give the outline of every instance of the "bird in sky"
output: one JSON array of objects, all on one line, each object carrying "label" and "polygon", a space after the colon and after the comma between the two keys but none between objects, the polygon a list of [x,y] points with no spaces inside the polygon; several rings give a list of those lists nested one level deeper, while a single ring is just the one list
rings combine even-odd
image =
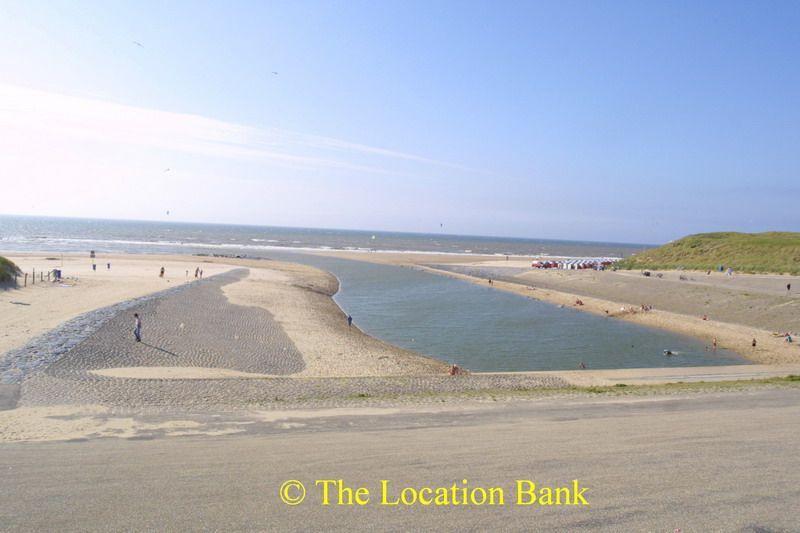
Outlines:
[{"label": "bird in sky", "polygon": [[171,168],[167,168],[162,172],[170,172],[171,170]]},{"label": "bird in sky", "polygon": [[273,76],[274,75],[278,75],[278,72],[274,71],[272,71]]},{"label": "bird in sky", "polygon": [[143,44],[137,41],[133,41],[131,42],[139,47],[144,48]]}]

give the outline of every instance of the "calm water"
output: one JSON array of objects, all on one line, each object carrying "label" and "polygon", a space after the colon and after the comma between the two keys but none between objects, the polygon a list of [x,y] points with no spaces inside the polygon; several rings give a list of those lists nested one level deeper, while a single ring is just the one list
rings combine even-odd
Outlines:
[{"label": "calm water", "polygon": [[[573,369],[582,361],[590,368],[685,366],[746,363],[741,357],[727,351],[706,352],[703,343],[687,337],[600,317],[409,268],[358,262],[298,253],[290,248],[363,248],[383,250],[407,250],[526,254],[545,253],[574,256],[624,256],[640,248],[635,245],[626,245],[456,236],[188,224],[176,224],[17,217],[0,217],[0,251],[76,251],[166,253],[224,253],[281,259],[311,264],[336,274],[342,285],[335,299],[365,332],[391,343],[478,371]],[[678,355],[665,358],[663,349],[671,350]]]},{"label": "calm water", "polygon": [[[621,368],[745,364],[746,360],[729,351],[707,352],[703,343],[692,338],[577,311],[414,269],[300,254],[284,253],[275,258],[310,264],[333,273],[340,279],[341,289],[334,299],[365,332],[394,344],[478,371],[507,371],[575,369],[582,360],[590,368]],[[668,358],[662,354],[667,348],[677,355]]]}]

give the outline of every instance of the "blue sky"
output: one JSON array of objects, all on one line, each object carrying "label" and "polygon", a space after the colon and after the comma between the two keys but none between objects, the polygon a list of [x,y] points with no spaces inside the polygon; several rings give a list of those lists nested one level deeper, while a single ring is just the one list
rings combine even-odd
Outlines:
[{"label": "blue sky", "polygon": [[26,192],[0,195],[1,213],[148,219],[166,219],[211,222],[418,231],[446,231],[454,233],[657,243],[702,230],[800,230],[800,2],[483,2],[0,2],[0,186]]}]

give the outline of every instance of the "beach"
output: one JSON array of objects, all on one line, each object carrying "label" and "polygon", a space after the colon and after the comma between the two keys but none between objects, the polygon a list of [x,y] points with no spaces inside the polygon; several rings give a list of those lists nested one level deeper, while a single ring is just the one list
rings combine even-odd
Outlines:
[{"label": "beach", "polygon": [[[78,438],[87,434],[114,435],[121,421],[109,415],[120,410],[136,415],[169,409],[182,413],[289,406],[315,408],[372,403],[383,406],[412,405],[466,394],[472,399],[513,397],[515,391],[569,390],[574,387],[765,379],[800,373],[797,347],[753,325],[710,320],[660,309],[670,301],[655,299],[660,289],[647,294],[651,283],[675,283],[684,306],[726,279],[703,278],[701,282],[643,279],[630,273],[549,271],[530,270],[523,259],[426,254],[352,253],[346,257],[424,270],[486,286],[486,279],[456,271],[488,269],[494,277],[492,288],[564,306],[574,306],[577,297],[583,301],[580,311],[626,320],[704,338],[717,337],[720,347],[729,346],[760,365],[696,368],[473,373],[467,376],[449,376],[446,363],[397,347],[363,333],[331,298],[339,289],[338,280],[328,272],[303,264],[265,259],[205,256],[108,254],[94,259],[99,268],[92,271],[90,257],[67,254],[55,260],[41,254],[10,255],[23,270],[41,272],[57,263],[64,273],[62,283],[42,282],[0,293],[3,347],[7,355],[4,365],[0,432],[5,440]],[[745,298],[760,288],[759,298],[784,298],[774,288],[771,278],[752,278],[751,284],[739,277],[731,290]],[[143,343],[134,343],[131,332],[134,310],[143,316]],[[657,308],[646,313],[627,310],[631,299],[649,299]],[[630,301],[624,302],[603,299],[610,291]],[[132,427],[147,431],[149,424],[128,420]],[[55,416],[71,418],[72,422],[52,423]],[[749,350],[750,338],[758,337],[759,347]],[[203,269],[203,279],[194,279],[195,269]],[[729,311],[725,305],[716,305],[717,313]]]},{"label": "beach", "polygon": [[[99,257],[97,263],[112,262],[111,270],[93,272],[86,256],[64,255],[64,285],[44,282],[0,293],[7,350],[0,393],[0,468],[7,472],[0,507],[9,527],[190,528],[197,524],[232,529],[355,528],[367,517],[389,527],[424,526],[445,516],[451,526],[468,528],[500,518],[511,528],[528,528],[531,514],[522,508],[437,509],[436,517],[419,505],[396,514],[392,508],[364,507],[362,514],[328,512],[313,490],[313,478],[328,477],[369,484],[380,477],[396,485],[468,479],[470,483],[499,484],[530,478],[541,484],[577,479],[590,489],[591,520],[623,529],[656,529],[664,524],[718,525],[722,519],[737,529],[753,523],[785,528],[787,519],[762,514],[758,505],[738,504],[733,512],[708,514],[707,506],[727,509],[731,497],[745,503],[760,493],[790,509],[797,500],[789,489],[776,501],[772,484],[797,485],[786,465],[797,437],[797,382],[781,377],[800,373],[800,364],[527,372],[488,372],[451,376],[445,363],[382,342],[351,326],[333,298],[340,284],[329,272],[303,264],[265,259],[120,254]],[[504,268],[505,259],[444,256],[429,264],[430,254],[357,255],[486,286],[487,280],[447,269]],[[494,281],[491,288],[570,306],[577,292],[568,276],[549,271],[536,278],[534,288],[516,281]],[[558,529],[575,529],[587,524],[584,508],[540,509],[537,524]],[[307,503],[290,514],[275,496],[284,478],[307,483]],[[25,270],[46,268],[51,262],[40,254],[11,256]],[[610,301],[583,295],[582,310],[600,314]],[[136,344],[131,333],[133,311],[143,316],[143,341]],[[549,273],[573,294],[543,287]],[[214,508],[189,504],[200,493],[218,503]],[[624,274],[618,281],[634,296],[637,278]],[[714,484],[698,487],[691,481],[699,471]],[[677,319],[660,327],[678,328],[690,318],[676,313]],[[710,488],[702,506],[697,505],[698,492]],[[616,318],[656,317],[660,311]],[[75,339],[66,348],[59,340],[64,334]],[[194,268],[203,268],[203,280],[194,280]],[[140,490],[155,484],[170,490]],[[731,460],[747,466],[732,470]],[[655,497],[671,505],[652,505]],[[608,289],[601,278],[597,291]]]},{"label": "beach", "polygon": [[[365,335],[355,326],[348,326],[346,316],[330,297],[338,291],[338,281],[328,273],[302,265],[273,261],[183,256],[105,255],[97,271],[91,271],[91,259],[65,254],[63,264],[64,280],[60,283],[37,282],[21,289],[0,292],[0,304],[10,311],[0,314],[0,328],[3,332],[1,351],[6,352],[23,344],[36,336],[82,313],[194,281],[194,270],[201,267],[205,279],[237,269],[245,269],[246,274],[222,288],[224,297],[234,305],[262,308],[274,319],[302,354],[304,367],[297,377],[409,375],[444,372],[442,363],[397,348]],[[10,256],[24,270],[41,272],[55,264],[61,265],[61,259],[52,262],[42,255]],[[166,269],[163,279],[158,274],[162,265]],[[110,261],[111,269],[105,267]]]}]

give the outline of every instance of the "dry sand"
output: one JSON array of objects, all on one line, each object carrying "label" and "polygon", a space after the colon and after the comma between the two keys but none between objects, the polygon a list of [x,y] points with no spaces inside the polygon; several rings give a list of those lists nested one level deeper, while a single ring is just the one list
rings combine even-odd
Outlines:
[{"label": "dry sand", "polygon": [[364,334],[356,326],[348,327],[345,314],[331,298],[338,290],[338,282],[333,275],[315,268],[298,264],[269,261],[269,268],[250,269],[250,275],[245,280],[226,286],[222,289],[232,304],[259,306],[273,315],[304,357],[306,368],[294,376],[301,377],[324,377],[439,374],[446,371],[446,365],[439,361],[396,347]]},{"label": "dry sand", "polygon": [[[11,349],[24,345],[29,339],[45,332],[74,317],[86,312],[179,285],[194,279],[194,270],[197,265],[203,268],[205,277],[229,270],[230,265],[203,263],[200,258],[173,256],[104,255],[96,259],[97,271],[91,270],[92,260],[84,255],[64,254],[62,263],[61,256],[31,255],[8,255],[0,253],[13,261],[25,272],[32,273],[35,268],[37,280],[34,284],[30,276],[27,287],[22,287],[23,279],[19,279],[20,288],[0,290],[0,355]],[[46,282],[46,272],[60,267],[64,278],[61,283]],[[165,266],[165,278],[159,278],[159,269]],[[38,281],[41,272],[45,273],[45,281]],[[111,270],[107,269],[107,262],[111,262]]]},{"label": "dry sand", "polygon": [[237,423],[232,422],[223,427],[210,427],[204,423],[179,417],[173,418],[162,417],[159,421],[148,422],[131,415],[114,413],[107,407],[97,405],[30,407],[20,407],[12,410],[0,411],[0,442],[29,441],[59,441],[102,437],[133,438],[146,434],[156,433],[166,436],[211,435],[225,435],[244,431]]},{"label": "dry sand", "polygon": [[[91,269],[91,258],[65,254],[63,261],[64,282],[60,284],[42,282],[0,292],[0,355],[82,313],[194,280],[194,269],[198,266],[204,270],[204,278],[242,265],[250,269],[250,275],[244,280],[224,287],[224,293],[233,304],[262,307],[273,315],[302,354],[307,367],[296,377],[338,377],[441,374],[447,369],[444,363],[388,344],[364,334],[356,326],[348,327],[345,315],[331,297],[339,288],[335,277],[319,269],[297,264],[266,260],[186,256],[110,255],[97,258],[97,272]],[[179,375],[169,367],[141,367],[137,369],[107,369],[103,375],[144,379],[212,379],[269,377],[264,375],[239,375],[233,370],[195,368]],[[63,260],[49,260],[43,255],[7,255],[26,272],[43,272],[60,266]],[[162,265],[167,270],[164,279],[157,275]],[[111,262],[112,268],[106,269],[106,262]]]}]

